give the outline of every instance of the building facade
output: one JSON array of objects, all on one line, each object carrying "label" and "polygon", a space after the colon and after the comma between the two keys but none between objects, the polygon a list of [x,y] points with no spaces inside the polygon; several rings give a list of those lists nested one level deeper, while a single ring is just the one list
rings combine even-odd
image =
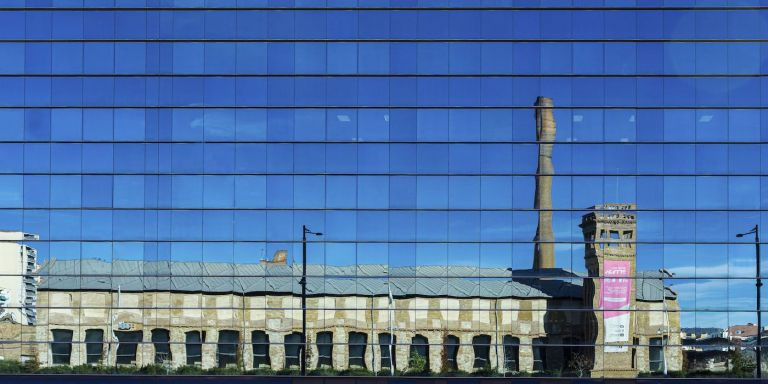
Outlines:
[{"label": "building facade", "polygon": [[[40,321],[22,325],[4,324],[5,329],[25,329],[32,338],[25,343],[20,334],[6,334],[4,340],[11,347],[3,357],[35,361],[44,366],[67,365],[145,366],[158,364],[172,370],[189,365],[202,368],[271,369],[297,369],[302,366],[301,350],[306,344],[308,369],[354,370],[414,372],[416,355],[422,356],[427,371],[437,373],[488,371],[509,375],[540,373],[561,375],[583,369],[598,377],[626,377],[667,368],[678,372],[682,367],[679,306],[674,292],[663,286],[663,276],[657,273],[634,273],[636,224],[634,204],[593,206],[594,212],[584,216],[585,260],[590,271],[617,257],[632,264],[629,301],[623,322],[607,321],[602,273],[580,274],[561,269],[514,269],[437,266],[396,267],[380,264],[341,266],[308,265],[307,339],[302,338],[301,265],[287,264],[283,250],[259,264],[244,264],[81,259],[48,261],[32,278],[40,283]],[[617,327],[625,332],[623,339],[607,338]]]}]

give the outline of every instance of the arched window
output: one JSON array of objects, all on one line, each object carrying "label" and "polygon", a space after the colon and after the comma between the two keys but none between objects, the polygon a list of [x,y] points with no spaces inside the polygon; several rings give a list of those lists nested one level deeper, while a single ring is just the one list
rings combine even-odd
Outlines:
[{"label": "arched window", "polygon": [[444,345],[445,367],[442,367],[446,370],[458,370],[457,359],[460,343],[460,341],[458,337],[451,335],[445,336]]},{"label": "arched window", "polygon": [[319,368],[326,367],[333,368],[333,362],[332,358],[333,352],[333,332],[325,332],[319,332],[317,335],[316,342],[318,353],[318,362],[317,364]]},{"label": "arched window", "polygon": [[302,333],[298,332],[295,332],[285,336],[284,340],[285,358],[285,368],[301,368],[301,354],[304,347],[304,338]]},{"label": "arched window", "polygon": [[54,364],[62,364],[66,365],[70,364],[72,348],[73,330],[54,329],[51,330],[52,336],[51,350],[52,362]]},{"label": "arched window", "polygon": [[388,369],[392,368],[393,370],[397,370],[396,363],[396,337],[388,333],[382,333],[378,335],[379,340],[381,360],[381,369]]},{"label": "arched window", "polygon": [[271,367],[271,362],[269,352],[269,336],[263,331],[253,331],[252,334],[253,360],[253,367],[257,369],[263,367]]},{"label": "arched window", "polygon": [[520,343],[519,338],[509,335],[505,335],[503,339],[504,361],[504,366],[507,371],[512,371],[514,372],[519,371],[519,345]]},{"label": "arched window", "polygon": [[205,339],[205,332],[195,331],[190,331],[185,333],[186,360],[186,364],[189,365],[202,364],[202,344]]},{"label": "arched window", "polygon": [[365,354],[367,343],[367,334],[359,332],[350,332],[348,344],[349,364],[350,368],[359,368],[366,369],[365,358]]},{"label": "arched window", "polygon": [[474,363],[473,367],[482,369],[490,366],[490,357],[489,359],[491,337],[488,335],[478,335],[473,337],[472,341],[474,353]]},{"label": "arched window", "polygon": [[237,365],[238,359],[239,331],[229,330],[219,331],[219,336],[217,348],[217,366],[221,368],[227,367],[229,365]]},{"label": "arched window", "polygon": [[115,334],[118,340],[118,345],[116,353],[116,364],[134,364],[136,361],[138,343],[142,342],[143,336],[143,331],[116,331]]},{"label": "arched window", "polygon": [[155,349],[154,364],[163,364],[170,361],[172,357],[170,346],[170,334],[169,330],[165,329],[153,329],[151,332],[151,340],[153,344]]},{"label": "arched window", "polygon": [[409,354],[409,366],[412,365],[414,359],[422,359],[424,362],[424,371],[430,371],[429,352],[429,343],[427,338],[423,335],[417,334],[412,339]]},{"label": "arched window", "polygon": [[88,329],[85,334],[86,352],[86,362],[89,364],[101,364],[103,357],[103,353],[104,331],[101,329]]}]

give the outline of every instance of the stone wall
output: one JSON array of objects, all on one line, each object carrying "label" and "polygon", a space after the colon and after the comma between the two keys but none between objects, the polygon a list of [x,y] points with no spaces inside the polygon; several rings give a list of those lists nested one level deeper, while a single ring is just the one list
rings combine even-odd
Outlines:
[{"label": "stone wall", "polygon": [[[388,297],[351,296],[347,297],[309,297],[307,318],[309,369],[317,366],[316,333],[324,331],[333,332],[333,365],[336,370],[348,369],[348,340],[350,332],[359,332],[368,336],[365,357],[366,369],[382,370],[378,334],[390,332],[390,324],[397,341],[395,352],[397,369],[407,368],[411,339],[417,334],[425,336],[430,344],[430,369],[440,373],[443,358],[441,345],[447,335],[457,336],[461,343],[457,358],[458,369],[465,371],[474,371],[473,336],[490,335],[489,362],[492,369],[502,368],[504,359],[502,341],[506,334],[520,339],[519,356],[520,371],[533,371],[533,353],[531,344],[535,338],[544,337],[552,344],[561,344],[567,336],[584,340],[581,305],[579,300],[449,298],[443,297],[416,297],[396,299],[393,310],[388,310]],[[285,368],[284,336],[301,330],[300,298],[283,295],[260,296],[212,295],[160,292],[121,292],[119,301],[117,292],[41,292],[38,305],[40,322],[35,329],[35,338],[44,347],[50,340],[51,329],[71,329],[74,333],[71,365],[86,363],[85,332],[89,329],[103,329],[105,337],[104,364],[114,364],[117,345],[109,342],[112,328],[143,331],[143,342],[138,346],[136,365],[153,364],[155,351],[151,338],[152,328],[170,329],[173,368],[186,364],[185,332],[204,331],[206,336],[201,367],[210,368],[217,366],[217,346],[219,330],[234,330],[240,332],[240,368],[253,369],[251,334],[254,330],[265,331],[269,337],[271,369]],[[563,348],[556,346],[548,348],[549,369],[559,370],[564,363]],[[42,347],[37,350],[37,358],[42,365],[50,365],[50,348]],[[638,329],[653,327],[655,318],[644,313],[639,316]],[[679,364],[680,357],[672,356],[670,365]],[[7,338],[18,340],[17,335],[7,334]],[[674,323],[677,318],[673,315],[669,319]]]}]

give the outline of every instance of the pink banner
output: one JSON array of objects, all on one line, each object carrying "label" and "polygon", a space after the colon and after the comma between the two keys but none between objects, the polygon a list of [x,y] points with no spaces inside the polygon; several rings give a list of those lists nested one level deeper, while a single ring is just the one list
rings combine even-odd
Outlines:
[{"label": "pink banner", "polygon": [[605,337],[605,342],[619,342],[628,340],[629,316],[629,312],[631,301],[631,288],[630,269],[631,265],[629,261],[604,260],[604,276],[602,283],[600,297],[600,308],[604,311]]}]

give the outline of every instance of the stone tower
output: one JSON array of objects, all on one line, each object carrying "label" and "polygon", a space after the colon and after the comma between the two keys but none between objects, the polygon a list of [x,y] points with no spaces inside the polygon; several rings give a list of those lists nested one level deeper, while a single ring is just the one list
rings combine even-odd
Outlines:
[{"label": "stone tower", "polygon": [[554,175],[554,169],[552,161],[552,154],[556,133],[556,126],[553,115],[553,102],[550,98],[539,96],[536,101],[535,106],[536,127],[538,147],[538,165],[536,175],[536,184],[534,208],[538,210],[538,225],[534,240],[535,244],[533,269],[553,268],[555,263],[554,256],[554,236],[552,226],[552,175]]},{"label": "stone tower", "polygon": [[585,262],[589,278],[584,280],[585,306],[596,309],[590,313],[585,311],[588,342],[595,343],[593,376],[627,377],[635,377],[637,373],[636,366],[633,362],[633,342],[635,334],[636,280],[636,221],[635,204],[607,204],[591,207],[592,212],[583,216],[581,225],[585,243]]}]

